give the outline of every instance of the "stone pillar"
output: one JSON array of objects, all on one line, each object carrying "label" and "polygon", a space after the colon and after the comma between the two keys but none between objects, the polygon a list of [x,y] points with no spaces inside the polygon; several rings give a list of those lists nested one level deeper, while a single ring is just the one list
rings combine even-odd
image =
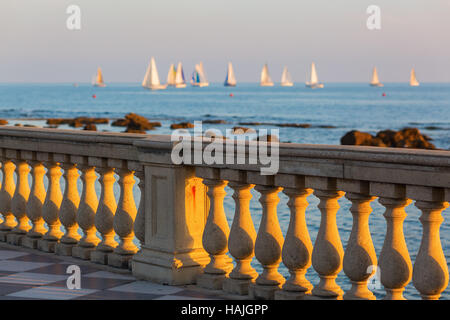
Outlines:
[{"label": "stone pillar", "polygon": [[50,161],[46,163],[47,170],[48,186],[46,198],[43,205],[42,212],[43,219],[47,223],[48,229],[47,233],[38,242],[38,246],[39,250],[47,252],[55,252],[56,243],[58,243],[63,234],[61,230],[61,223],[59,219],[59,215],[62,199],[62,195],[60,183],[60,179],[62,174],[60,166],[57,162]]},{"label": "stone pillar", "polygon": [[99,202],[95,217],[95,227],[101,235],[102,240],[97,246],[94,251],[91,252],[91,261],[102,264],[108,264],[108,254],[113,252],[114,248],[119,244],[114,240],[115,234],[113,225],[114,215],[117,209],[113,186],[115,182],[114,173],[114,169],[109,167],[105,167],[103,168],[96,168],[100,175],[101,193]]},{"label": "stone pillar", "polygon": [[97,178],[95,171],[95,167],[91,166],[81,166],[80,168],[82,172],[81,178],[83,182],[83,188],[78,210],[76,215],[77,223],[82,228],[83,235],[76,246],[73,249],[72,255],[85,260],[89,260],[92,252],[100,241],[96,234],[97,231],[94,224],[95,216],[98,205],[97,195],[95,189],[95,182]]},{"label": "stone pillar", "polygon": [[414,263],[412,280],[415,287],[420,293],[423,300],[437,300],[448,285],[449,278],[447,262],[444,254],[442,248],[439,229],[441,224],[444,220],[441,213],[444,209],[448,207],[448,202],[436,201],[416,201],[415,204],[422,212],[420,219],[423,227],[422,239],[420,247]]},{"label": "stone pillar", "polygon": [[347,300],[375,300],[373,293],[368,289],[367,284],[368,280],[376,270],[377,260],[376,255],[371,236],[369,226],[369,216],[372,211],[370,203],[376,198],[372,196],[356,193],[347,192],[345,197],[353,203],[350,209],[353,217],[353,223],[351,232],[344,255],[343,264],[343,268],[345,273],[350,280],[352,284],[351,288],[344,294],[343,298]]},{"label": "stone pillar", "polygon": [[17,177],[17,183],[14,195],[13,196],[11,205],[12,207],[12,211],[17,221],[17,225],[13,228],[11,233],[7,235],[7,242],[14,245],[22,245],[22,239],[31,228],[29,224],[29,219],[26,214],[26,206],[30,193],[30,189],[28,179],[28,175],[30,171],[29,166],[26,161],[20,160],[15,160]]},{"label": "stone pillar", "polygon": [[79,193],[77,187],[77,182],[79,175],[76,165],[69,163],[64,163],[61,167],[65,170],[63,175],[65,182],[65,188],[62,202],[60,210],[60,220],[65,229],[65,232],[59,243],[56,244],[55,251],[57,255],[71,256],[73,247],[76,245],[81,237],[78,232],[78,225],[76,221],[76,216],[80,200]]},{"label": "stone pillar", "polygon": [[0,225],[0,241],[6,242],[6,237],[17,224],[13,215],[11,206],[12,200],[16,186],[14,180],[14,173],[15,167],[14,163],[10,160],[3,160],[1,169],[3,178],[2,185],[0,192],[0,212],[3,217],[3,221]]},{"label": "stone pillar", "polygon": [[209,213],[202,237],[203,246],[210,256],[210,261],[203,271],[204,273],[198,276],[197,281],[198,286],[210,289],[218,290],[222,289],[224,279],[232,269],[231,259],[226,254],[228,251],[228,245],[229,227],[227,222],[223,205],[223,201],[226,194],[224,189],[228,182],[221,180],[206,179],[202,182],[208,187],[208,194],[210,205]]},{"label": "stone pillar", "polygon": [[280,227],[277,215],[277,205],[279,201],[278,193],[283,189],[279,187],[265,186],[258,185],[254,188],[262,194],[259,200],[262,205],[262,217],[255,244],[255,256],[258,261],[263,266],[263,271],[249,288],[249,294],[252,299],[273,299],[275,291],[279,290],[285,281],[284,277],[278,272],[278,267],[281,261],[281,256],[284,239]]},{"label": "stone pillar", "polygon": [[308,206],[307,197],[312,193],[312,189],[298,188],[285,188],[283,192],[289,197],[288,205],[290,209],[290,221],[284,244],[282,251],[282,258],[284,265],[288,268],[291,275],[289,279],[284,284],[282,290],[275,292],[275,299],[292,300],[303,299],[305,295],[310,293],[313,286],[305,277],[306,272],[311,265],[311,256],[313,247],[308,230],[305,217],[305,211]]},{"label": "stone pillar", "polygon": [[211,260],[202,245],[202,236],[206,221],[207,213],[206,187],[202,184],[202,179],[195,176],[195,168],[182,166],[158,165],[151,163],[144,163],[145,173],[145,241],[141,245],[141,250],[132,259],[132,272],[136,277],[164,284],[175,285],[193,284],[205,265]]},{"label": "stone pillar", "polygon": [[318,207],[321,212],[321,220],[319,229],[312,253],[312,264],[314,269],[318,274],[320,278],[320,282],[312,289],[312,294],[320,298],[338,299],[342,299],[343,291],[335,282],[337,275],[342,269],[343,258],[344,252],[338,231],[336,220],[336,215],[340,207],[337,200],[344,195],[344,192],[335,190],[316,190],[314,193],[320,200]]},{"label": "stone pillar", "polygon": [[380,197],[379,201],[386,209],[384,215],[387,225],[386,235],[380,255],[379,259],[380,277],[381,282],[385,289],[386,293],[385,300],[405,300],[403,293],[405,286],[411,281],[412,273],[412,265],[405,239],[403,229],[403,222],[407,215],[404,208],[411,203],[411,200],[403,198],[395,198]]},{"label": "stone pillar", "polygon": [[108,264],[115,267],[124,268],[129,268],[129,262],[133,256],[138,250],[137,246],[133,243],[134,235],[134,222],[137,211],[133,195],[134,175],[134,171],[126,169],[118,169],[120,190],[120,196],[117,209],[115,214],[113,223],[115,232],[119,237],[119,245],[114,250],[114,252],[108,255]]},{"label": "stone pillar", "polygon": [[31,221],[32,225],[32,228],[23,239],[22,245],[29,248],[37,249],[38,240],[48,231],[44,226],[45,222],[42,216],[42,209],[46,196],[46,192],[43,179],[45,174],[45,168],[41,161],[31,161],[32,167],[31,173],[32,177],[32,186],[28,201],[26,206],[27,216]]},{"label": "stone pillar", "polygon": [[224,281],[223,286],[224,291],[232,294],[247,295],[249,285],[253,283],[258,274],[251,265],[254,254],[254,246],[256,237],[256,233],[250,211],[251,189],[255,186],[251,184],[233,182],[228,185],[234,190],[233,197],[235,204],[235,212],[229,237],[228,246],[229,251],[235,260],[236,264],[234,268],[229,275]]},{"label": "stone pillar", "polygon": [[145,176],[143,171],[136,171],[135,174],[139,179],[138,188],[139,186],[141,196],[140,198],[139,205],[134,225],[134,230],[136,238],[139,240],[141,245],[145,242]]}]

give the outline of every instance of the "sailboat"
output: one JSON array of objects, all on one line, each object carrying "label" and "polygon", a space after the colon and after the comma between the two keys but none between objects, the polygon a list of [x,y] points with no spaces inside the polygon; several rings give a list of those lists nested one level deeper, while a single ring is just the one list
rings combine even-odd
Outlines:
[{"label": "sailboat", "polygon": [[224,84],[224,86],[229,86],[233,87],[236,86],[236,81],[231,61],[230,63],[229,61],[228,66],[227,75]]},{"label": "sailboat", "polygon": [[376,67],[373,68],[372,78],[370,84],[370,86],[381,87],[385,86],[383,84],[379,82],[379,80]]},{"label": "sailboat", "polygon": [[207,81],[202,62],[199,62],[201,63],[195,65],[191,80],[191,82],[192,86],[201,87],[209,86],[209,82]]},{"label": "sailboat", "polygon": [[100,66],[97,71],[97,75],[93,77],[92,82],[93,85],[97,87],[106,87],[106,85],[103,80],[102,72]]},{"label": "sailboat", "polygon": [[419,86],[420,84],[417,80],[416,78],[415,71],[414,69],[411,70],[410,79],[410,86]]},{"label": "sailboat", "polygon": [[268,65],[266,63],[263,67],[261,74],[261,78],[260,85],[263,86],[273,86],[274,84],[272,81],[271,77],[270,77],[268,69]]},{"label": "sailboat", "polygon": [[175,86],[176,70],[175,72],[174,64],[171,64],[169,70],[167,77],[167,85],[170,86]]},{"label": "sailboat", "polygon": [[175,85],[176,88],[185,88],[186,86],[184,74],[181,61],[180,63],[179,61],[177,68],[176,67]]},{"label": "sailboat", "polygon": [[152,90],[157,90],[166,89],[167,85],[162,85],[160,82],[158,73],[154,57],[152,57],[147,69],[145,76],[141,85],[145,88]]},{"label": "sailboat", "polygon": [[312,62],[311,66],[310,81],[308,82],[306,82],[306,87],[314,89],[319,88],[323,88],[324,86],[324,84],[319,82],[318,79],[317,73],[314,62]]},{"label": "sailboat", "polygon": [[281,79],[281,86],[293,86],[293,84],[291,76],[286,66],[285,66],[283,70],[283,71]]}]

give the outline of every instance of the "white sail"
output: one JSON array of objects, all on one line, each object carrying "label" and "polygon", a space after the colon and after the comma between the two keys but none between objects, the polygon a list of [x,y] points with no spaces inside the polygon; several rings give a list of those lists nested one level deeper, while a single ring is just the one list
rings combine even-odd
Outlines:
[{"label": "white sail", "polygon": [[415,71],[414,69],[411,70],[410,79],[410,86],[418,86],[420,85],[416,78]]},{"label": "white sail", "polygon": [[167,85],[161,85],[154,57],[152,57],[148,66],[147,69],[146,73],[143,80],[142,85],[145,88],[147,88],[152,90],[165,89]]},{"label": "white sail", "polygon": [[373,68],[371,83],[370,81],[370,85],[372,86],[376,86],[379,87],[384,86],[382,85],[384,84],[380,83],[376,67]]},{"label": "white sail", "polygon": [[97,71],[97,75],[95,76],[94,77],[93,81],[93,85],[99,87],[106,87],[106,84],[104,82],[102,72],[100,66]]},{"label": "white sail", "polygon": [[286,66],[285,66],[283,70],[283,71],[281,79],[281,86],[293,86],[293,84],[291,76]]},{"label": "white sail", "polygon": [[228,67],[226,79],[224,85],[227,86],[236,86],[236,81],[232,64],[230,61],[228,64]]},{"label": "white sail", "polygon": [[169,70],[167,77],[167,84],[171,86],[173,86],[175,85],[175,81],[176,71],[175,72],[174,64],[171,64]]},{"label": "white sail", "polygon": [[209,84],[207,80],[205,72],[203,67],[203,63],[201,61],[200,63],[195,65],[191,80],[191,84],[194,86],[201,87],[208,86]]},{"label": "white sail", "polygon": [[260,85],[263,86],[273,86],[273,83],[271,78],[269,74],[268,67],[268,66],[266,63],[263,67],[261,74],[261,78]]},{"label": "white sail", "polygon": [[312,62],[311,67],[310,78],[309,82],[306,82],[306,86],[310,88],[323,88],[324,86],[323,84],[319,82],[317,73],[316,69],[315,64],[316,63]]},{"label": "white sail", "polygon": [[182,64],[183,63],[179,62],[176,70],[175,83],[175,87],[179,88],[183,88],[186,87],[186,86]]}]

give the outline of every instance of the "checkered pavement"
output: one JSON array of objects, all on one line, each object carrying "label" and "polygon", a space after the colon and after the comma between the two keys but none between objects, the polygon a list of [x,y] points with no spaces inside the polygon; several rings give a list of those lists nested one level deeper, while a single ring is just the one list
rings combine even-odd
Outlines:
[{"label": "checkered pavement", "polygon": [[92,263],[78,264],[81,270],[81,289],[67,289],[67,280],[70,275],[66,273],[67,267],[76,263],[58,256],[33,253],[25,251],[20,248],[12,248],[0,246],[0,300],[25,299],[66,300],[70,299],[85,300],[185,300],[226,299],[220,292],[214,293],[205,293],[197,290],[192,286],[167,286],[145,281],[139,281],[129,273],[124,274],[107,271]]}]

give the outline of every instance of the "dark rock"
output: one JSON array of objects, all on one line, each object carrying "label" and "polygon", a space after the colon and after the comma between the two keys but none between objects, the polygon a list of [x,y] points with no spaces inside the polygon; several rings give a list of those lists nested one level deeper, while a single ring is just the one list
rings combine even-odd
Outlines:
[{"label": "dark rock", "polygon": [[381,139],[373,137],[372,135],[368,133],[362,132],[356,130],[352,130],[344,135],[341,139],[341,144],[344,145],[352,145],[367,146],[371,146],[386,147],[386,146]]},{"label": "dark rock", "polygon": [[4,119],[0,119],[0,125],[7,125],[9,122],[8,121]]},{"label": "dark rock", "polygon": [[92,131],[97,131],[97,128],[95,124],[91,123],[87,124],[86,124],[83,129],[83,130]]},{"label": "dark rock", "polygon": [[288,127],[305,128],[310,128],[311,126],[311,124],[303,123],[282,123],[278,124],[274,124],[277,126],[282,127]]},{"label": "dark rock", "polygon": [[254,139],[254,140],[258,141],[269,142],[280,142],[279,138],[278,136],[269,134],[270,135],[259,136]]},{"label": "dark rock", "polygon": [[228,122],[224,120],[220,120],[220,119],[218,120],[204,120],[203,123],[208,124],[225,124]]},{"label": "dark rock", "polygon": [[256,132],[255,130],[251,128],[241,127],[239,126],[237,126],[232,128],[232,133],[235,134],[251,133],[255,133]]},{"label": "dark rock", "polygon": [[124,132],[127,133],[133,133],[146,134],[146,131],[137,129],[133,129],[128,127]]},{"label": "dark rock", "polygon": [[172,129],[181,129],[194,128],[194,124],[193,124],[189,122],[181,122],[183,123],[173,124],[169,127]]},{"label": "dark rock", "polygon": [[111,126],[119,126],[128,127],[124,132],[143,133],[147,130],[152,130],[156,127],[160,127],[162,123],[158,122],[151,122],[146,118],[137,114],[133,113],[128,113],[130,114],[125,115],[124,119],[118,119],[112,122]]}]

